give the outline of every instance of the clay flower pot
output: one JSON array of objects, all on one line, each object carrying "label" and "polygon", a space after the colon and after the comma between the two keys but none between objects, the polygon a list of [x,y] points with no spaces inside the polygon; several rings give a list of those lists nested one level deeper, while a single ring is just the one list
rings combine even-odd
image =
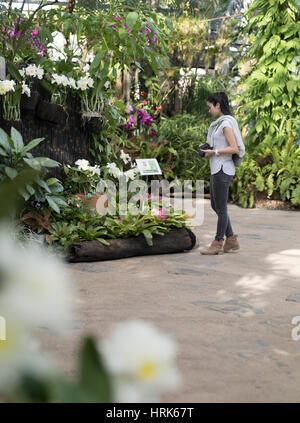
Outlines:
[{"label": "clay flower pot", "polygon": [[108,200],[106,195],[102,195],[96,194],[92,195],[88,200],[87,196],[83,193],[77,193],[79,194],[74,194],[74,197],[81,201],[85,203],[88,207],[96,209],[96,211],[100,214],[106,214],[106,210],[108,206]]}]

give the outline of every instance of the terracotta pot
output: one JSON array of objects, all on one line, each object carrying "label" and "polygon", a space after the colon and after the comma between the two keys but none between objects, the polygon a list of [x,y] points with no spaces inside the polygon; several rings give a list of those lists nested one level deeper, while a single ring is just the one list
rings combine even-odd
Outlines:
[{"label": "terracotta pot", "polygon": [[95,208],[96,210],[99,214],[106,214],[106,209],[108,205],[108,200],[106,195],[103,195],[95,194],[89,199],[87,199],[85,194],[83,193],[77,193],[79,194],[74,194],[74,197],[83,202],[89,207],[91,208]]}]

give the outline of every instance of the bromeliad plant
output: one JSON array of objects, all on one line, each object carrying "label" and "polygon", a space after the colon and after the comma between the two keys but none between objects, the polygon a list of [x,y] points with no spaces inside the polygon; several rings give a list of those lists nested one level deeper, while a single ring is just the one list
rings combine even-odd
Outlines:
[{"label": "bromeliad plant", "polygon": [[24,145],[22,135],[16,129],[12,127],[10,136],[0,128],[0,182],[4,182],[8,180],[13,180],[22,172],[27,169],[33,169],[38,173],[35,177],[34,180],[18,190],[19,194],[23,197],[25,201],[32,201],[48,205],[59,214],[60,206],[66,204],[62,196],[63,187],[57,178],[50,178],[46,179],[48,169],[58,167],[59,163],[47,157],[33,157],[30,151],[44,140],[44,138],[35,139]]},{"label": "bromeliad plant", "polygon": [[109,245],[109,239],[124,238],[143,235],[148,243],[151,247],[153,235],[160,235],[162,236],[173,228],[177,228],[188,227],[185,213],[179,213],[170,207],[166,207],[161,200],[154,203],[154,199],[149,199],[148,204],[149,208],[143,213],[135,214],[131,214],[130,211],[125,216],[113,215],[108,215],[104,216],[97,214],[95,210],[88,207],[82,202],[75,198],[68,199],[68,205],[63,208],[61,214],[52,216],[54,221],[51,226],[47,239],[53,246],[67,250],[73,243],[91,240],[97,240],[105,245]]}]

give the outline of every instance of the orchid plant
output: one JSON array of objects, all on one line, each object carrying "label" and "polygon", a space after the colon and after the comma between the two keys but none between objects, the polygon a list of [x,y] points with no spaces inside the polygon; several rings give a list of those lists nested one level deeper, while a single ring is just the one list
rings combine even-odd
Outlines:
[{"label": "orchid plant", "polygon": [[127,183],[130,180],[134,180],[137,176],[139,173],[139,171],[135,163],[132,159],[128,153],[126,153],[121,149],[119,157],[127,168],[129,164],[130,165],[129,169],[124,171],[119,168],[115,162],[107,163],[106,167],[108,170],[108,175],[109,175],[116,179],[120,179],[121,177],[125,177]]},{"label": "orchid plant", "polygon": [[22,84],[18,83],[17,84],[14,80],[6,80],[0,81],[0,95],[2,98],[2,115],[4,119],[9,120],[20,120],[20,106],[21,94],[26,94],[29,98],[30,94],[30,90],[27,84],[23,80]]},{"label": "orchid plant", "polygon": [[73,194],[82,193],[82,192],[86,195],[91,195],[96,193],[96,187],[100,179],[100,169],[98,165],[91,166],[88,160],[84,159],[80,159],[75,162],[76,167],[72,167],[69,165],[65,166],[64,169],[67,176],[65,183],[65,189]]}]

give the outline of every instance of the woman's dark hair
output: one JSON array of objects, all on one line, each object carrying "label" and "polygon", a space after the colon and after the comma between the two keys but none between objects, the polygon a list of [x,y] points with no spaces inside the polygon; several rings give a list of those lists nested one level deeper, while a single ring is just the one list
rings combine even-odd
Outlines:
[{"label": "woman's dark hair", "polygon": [[211,102],[215,107],[218,102],[220,105],[221,112],[225,115],[231,115],[228,97],[226,93],[224,92],[215,92],[208,97],[207,102]]}]

